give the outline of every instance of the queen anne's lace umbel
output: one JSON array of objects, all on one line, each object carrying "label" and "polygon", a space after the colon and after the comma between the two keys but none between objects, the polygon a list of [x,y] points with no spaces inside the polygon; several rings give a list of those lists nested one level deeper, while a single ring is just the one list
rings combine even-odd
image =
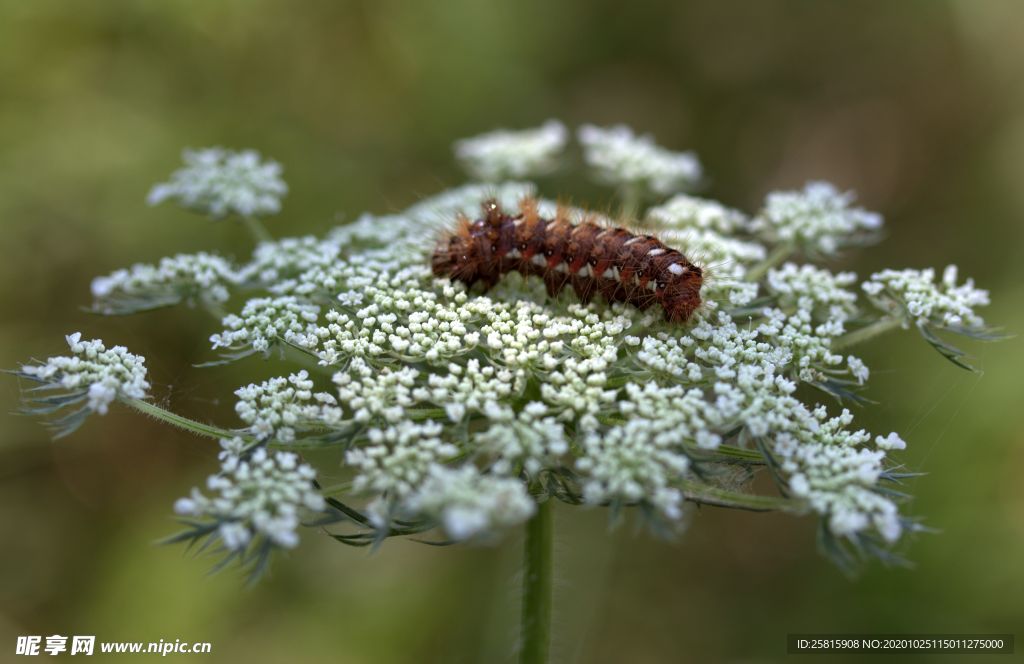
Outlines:
[{"label": "queen anne's lace umbel", "polygon": [[520,179],[547,174],[557,167],[557,158],[564,149],[569,137],[569,132],[561,122],[550,120],[539,128],[520,131],[499,130],[455,142],[454,149],[456,157],[472,176],[482,181],[500,182],[506,179]]},{"label": "queen anne's lace umbel", "polygon": [[87,408],[102,415],[107,413],[109,405],[120,395],[138,399],[146,398],[150,385],[146,379],[145,358],[128,352],[125,347],[117,346],[107,349],[100,340],[82,341],[80,331],[65,337],[73,355],[50,357],[44,364],[23,366],[22,371],[38,380],[51,383],[73,393],[80,392],[88,399]]},{"label": "queen anne's lace umbel", "polygon": [[810,253],[833,254],[840,248],[854,242],[859,235],[879,230],[883,223],[881,215],[850,206],[855,197],[853,192],[840,193],[832,184],[825,182],[809,182],[802,191],[774,192],[768,195],[763,211],[749,223],[749,230],[769,242],[796,243]]},{"label": "queen anne's lace umbel", "polygon": [[875,304],[885,310],[905,312],[907,319],[922,324],[930,322],[942,327],[953,325],[984,328],[984,320],[974,312],[974,308],[989,305],[988,291],[975,288],[972,278],[967,280],[965,284],[957,286],[958,268],[953,264],[945,269],[940,283],[935,283],[935,271],[930,268],[923,270],[887,270],[874,274],[862,287]]},{"label": "queen anne's lace umbel", "polygon": [[208,478],[207,490],[220,493],[211,499],[195,488],[190,497],[178,499],[173,508],[178,515],[195,519],[209,518],[217,523],[217,534],[227,549],[245,549],[254,537],[260,536],[275,547],[294,548],[300,541],[296,531],[300,523],[300,516],[304,511],[323,512],[327,505],[312,483],[317,474],[314,468],[300,461],[295,453],[278,451],[272,453],[261,447],[246,455],[244,440],[237,438],[221,440],[221,472]]},{"label": "queen anne's lace umbel", "polygon": [[182,207],[218,218],[233,213],[249,217],[267,216],[281,211],[280,198],[288,193],[288,187],[281,178],[282,166],[273,160],[262,161],[258,152],[251,150],[236,152],[218,147],[198,150],[185,149],[181,156],[187,167],[173,172],[170,182],[154,185],[147,198],[150,205],[156,205],[168,199],[174,199]]},{"label": "queen anne's lace umbel", "polygon": [[601,182],[620,187],[639,187],[656,196],[667,196],[678,192],[700,179],[702,168],[697,158],[692,152],[673,152],[657,145],[650,135],[635,136],[631,128],[622,124],[607,128],[603,128],[592,125],[582,125],[576,133],[584,149],[584,160]]},{"label": "queen anne's lace umbel", "polygon": [[[865,240],[881,226],[881,216],[850,206],[853,197],[825,183],[811,183],[801,192],[775,192],[754,218],[711,201],[679,194],[647,212],[664,243],[682,247],[714,268],[701,293],[705,302],[688,325],[667,325],[655,314],[622,304],[548,297],[542,282],[512,273],[485,294],[431,274],[429,259],[440,225],[477,214],[482,200],[490,197],[507,210],[534,192],[531,184],[512,182],[456,187],[391,216],[366,215],[325,235],[260,243],[249,262],[238,266],[206,253],[167,259],[158,266],[136,266],[93,282],[98,310],[172,303],[168,294],[222,304],[230,290],[255,292],[236,313],[218,317],[224,329],[209,339],[231,361],[253,353],[301,362],[304,369],[237,389],[238,437],[224,441],[223,470],[209,484],[217,499],[196,492],[175,508],[220,538],[227,549],[240,550],[259,537],[266,546],[291,547],[302,512],[324,511],[372,531],[335,537],[345,541],[418,533],[439,523],[453,540],[479,535],[530,519],[537,502],[554,497],[576,505],[637,506],[660,528],[681,519],[685,501],[818,513],[832,537],[893,542],[911,525],[882,483],[898,478],[889,455],[908,445],[896,432],[878,436],[856,428],[850,410],[833,413],[797,390],[804,384],[841,399],[856,399],[871,371],[846,345],[908,322],[969,334],[987,329],[974,310],[989,300],[970,280],[958,286],[955,266],[937,284],[931,270],[882,271],[861,286],[882,318],[860,309],[854,274],[785,260],[796,253],[813,261]],[[579,131],[588,163],[605,182],[671,195],[701,174],[692,155],[670,152],[624,128],[584,127]],[[24,369],[24,375],[66,390],[88,390],[89,407],[101,413],[118,394],[142,398],[148,389],[141,357],[69,336],[75,358],[58,357]],[[528,133],[487,135],[458,144],[457,151],[481,177],[543,171],[565,142],[564,126],[550,124]],[[174,195],[191,196],[214,212],[238,208],[238,200],[209,183],[254,176],[252,182],[272,182],[278,171],[255,158],[215,153],[191,155],[193,171],[173,178]],[[340,449],[346,479],[325,503],[313,482],[316,472],[293,454],[269,451],[268,447]],[[767,466],[785,498],[752,496],[735,481],[737,464],[753,471]],[[538,198],[539,215],[552,217],[556,203]]]}]

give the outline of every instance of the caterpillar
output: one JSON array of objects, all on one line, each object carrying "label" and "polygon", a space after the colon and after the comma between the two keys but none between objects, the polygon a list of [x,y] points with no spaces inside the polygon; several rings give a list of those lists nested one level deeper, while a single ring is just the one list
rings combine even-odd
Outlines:
[{"label": "caterpillar", "polygon": [[636,235],[622,228],[601,226],[585,220],[573,225],[561,209],[552,221],[540,217],[536,200],[528,198],[520,202],[518,215],[507,215],[494,199],[482,202],[482,217],[472,222],[461,217],[454,232],[440,238],[431,259],[432,272],[437,276],[452,278],[471,286],[479,281],[491,289],[507,273],[517,271],[525,277],[533,275],[543,278],[550,297],[556,296],[568,285],[585,304],[598,292],[610,303],[628,303],[642,310],[657,304],[663,308],[665,321],[685,324],[702,303],[700,291],[704,278],[703,271],[678,250],[668,247],[651,235]]}]

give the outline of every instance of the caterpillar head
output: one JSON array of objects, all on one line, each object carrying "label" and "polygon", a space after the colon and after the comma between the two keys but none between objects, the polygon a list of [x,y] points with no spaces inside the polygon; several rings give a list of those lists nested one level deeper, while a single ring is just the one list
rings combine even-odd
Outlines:
[{"label": "caterpillar head", "polygon": [[472,285],[480,278],[479,269],[479,261],[475,258],[472,239],[465,233],[460,232],[447,237],[440,238],[432,256],[431,264],[433,273],[440,277],[448,277]]},{"label": "caterpillar head", "polygon": [[657,292],[660,296],[660,300],[665,312],[665,320],[670,323],[686,323],[694,311],[700,308],[702,304],[700,290],[704,280],[703,270],[699,266],[689,263],[673,263],[658,276]]}]

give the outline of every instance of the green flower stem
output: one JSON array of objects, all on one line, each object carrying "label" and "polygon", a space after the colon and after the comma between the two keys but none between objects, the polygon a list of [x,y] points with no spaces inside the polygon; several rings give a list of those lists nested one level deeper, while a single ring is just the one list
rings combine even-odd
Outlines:
[{"label": "green flower stem", "polygon": [[266,242],[272,242],[275,240],[257,218],[248,216],[241,216],[243,223],[246,227],[257,243]]},{"label": "green flower stem", "polygon": [[755,282],[759,281],[767,274],[768,270],[781,263],[792,255],[796,249],[795,243],[791,242],[783,242],[777,246],[764,261],[756,265],[745,275],[744,280],[748,282]]},{"label": "green flower stem", "polygon": [[211,302],[203,301],[202,304],[203,308],[220,324],[227,315],[227,311],[217,304]]},{"label": "green flower stem", "polygon": [[808,507],[805,502],[791,499],[744,494],[711,487],[687,480],[680,480],[678,485],[683,491],[684,499],[695,503],[758,512],[779,511],[797,514],[807,513]]},{"label": "green flower stem", "polygon": [[118,400],[122,403],[146,414],[202,436],[217,438],[231,438],[239,434],[228,430],[197,422],[171,412],[143,400],[131,397],[119,396]]},{"label": "green flower stem", "polygon": [[353,484],[350,480],[339,484],[323,487],[320,492],[324,497],[329,497],[344,496],[351,492]]},{"label": "green flower stem", "polygon": [[831,349],[835,351],[864,342],[882,334],[902,326],[903,320],[902,316],[895,317],[886,317],[866,327],[836,338],[831,345]]},{"label": "green flower stem", "polygon": [[446,417],[446,411],[442,408],[435,408],[411,409],[407,408],[405,410],[405,414],[411,421],[423,421],[429,419],[442,419]]},{"label": "green flower stem", "polygon": [[640,219],[640,208],[642,200],[642,189],[640,185],[636,184],[625,185],[621,192],[623,203],[623,214],[628,219]]},{"label": "green flower stem", "polygon": [[282,341],[282,346],[285,351],[285,356],[290,360],[312,371],[323,372],[330,370],[330,367],[319,364],[319,357],[306,349],[300,347],[286,341]]},{"label": "green flower stem", "polygon": [[550,499],[538,505],[538,512],[526,523],[522,614],[520,664],[547,664],[551,635],[553,574],[553,520]]},{"label": "green flower stem", "polygon": [[[146,401],[130,397],[119,396],[117,400],[128,406],[153,417],[199,435],[218,439],[240,437],[247,442],[255,441],[254,436],[201,423],[176,414]],[[285,444],[278,442],[270,442],[265,446],[273,449],[286,449],[290,450],[303,448],[303,444]],[[309,447],[320,447],[320,445],[312,445]]]},{"label": "green flower stem", "polygon": [[694,446],[689,447],[690,451],[696,454],[707,453],[721,455],[733,458],[741,459],[755,465],[763,465],[765,462],[760,453],[755,450],[742,449],[734,446],[722,445],[710,452]]}]

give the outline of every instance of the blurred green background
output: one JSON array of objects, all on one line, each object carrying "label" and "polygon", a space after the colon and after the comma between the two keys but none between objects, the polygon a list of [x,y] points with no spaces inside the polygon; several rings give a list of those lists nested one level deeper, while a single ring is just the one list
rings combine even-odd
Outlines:
[{"label": "blurred green background", "polygon": [[[832,265],[868,276],[874,269],[957,265],[993,295],[986,320],[1024,332],[1024,4],[1010,0],[818,2],[814,1],[402,0],[335,2],[308,0],[0,0],[0,368],[67,350],[63,336],[76,330],[145,355],[158,401],[186,415],[234,425],[232,389],[288,370],[255,360],[220,371],[191,368],[213,356],[205,339],[218,328],[204,312],[183,308],[107,320],[84,312],[92,277],[177,252],[209,250],[244,258],[252,245],[242,228],[143,204],[147,189],[179,166],[182,146],[253,147],[281,162],[291,189],[282,214],[267,223],[274,235],[321,234],[340,219],[396,210],[463,180],[449,152],[452,140],[503,126],[521,129],[555,116],[569,124],[626,122],[672,149],[696,149],[710,179],[702,194],[753,213],[767,191],[823,178],[859,192],[862,204],[887,216],[888,241]],[[814,519],[702,509],[676,544],[621,528],[608,536],[603,511],[558,510],[557,662],[782,662],[787,632],[1020,632],[1024,619],[1024,356],[1020,340],[970,347],[985,377],[957,369],[910,332],[890,336],[860,352],[873,371],[868,396],[880,403],[858,412],[862,425],[882,434],[895,430],[910,442],[900,459],[927,475],[910,483],[917,498],[905,509],[943,532],[906,540],[914,570],[873,567],[852,583],[815,552]],[[516,623],[517,532],[496,546],[435,548],[392,540],[373,558],[312,533],[252,591],[233,572],[206,578],[209,562],[151,542],[174,531],[171,503],[216,469],[216,445],[120,410],[92,419],[71,437],[53,443],[36,420],[6,414],[19,406],[18,382],[7,376],[0,399],[0,660],[13,657],[16,635],[95,634],[99,640],[210,640],[217,662],[509,662]],[[572,174],[541,181],[542,193],[603,206],[615,201]]]}]

